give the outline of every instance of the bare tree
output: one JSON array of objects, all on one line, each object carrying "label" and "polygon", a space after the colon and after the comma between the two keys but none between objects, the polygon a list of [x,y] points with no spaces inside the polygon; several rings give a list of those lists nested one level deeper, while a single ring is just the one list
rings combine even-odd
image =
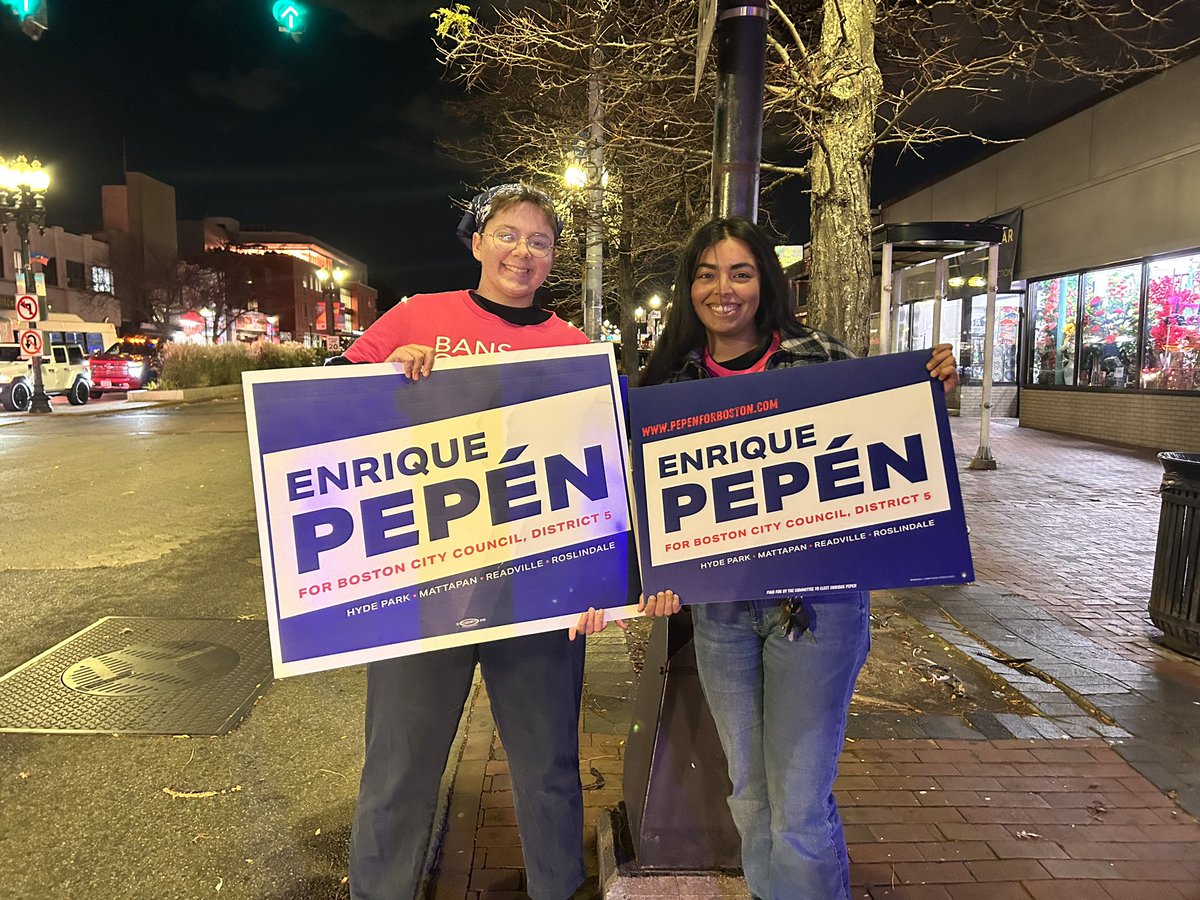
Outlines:
[{"label": "bare tree", "polygon": [[181,296],[187,299],[187,308],[205,309],[212,315],[206,316],[210,324],[209,339],[214,342],[232,339],[236,319],[253,308],[254,290],[248,275],[252,261],[245,254],[222,248],[206,251],[198,262],[187,264],[185,278],[181,280]]},{"label": "bare tree", "polygon": [[[480,126],[469,139],[448,143],[449,152],[480,167],[483,178],[518,177],[532,181],[556,196],[570,213],[559,260],[581,260],[583,243],[595,210],[562,180],[568,165],[588,160],[594,139],[588,91],[600,90],[605,185],[601,227],[606,236],[606,260],[615,260],[616,277],[606,279],[606,307],[621,328],[623,369],[634,376],[638,367],[635,311],[639,299],[654,288],[666,289],[678,249],[695,222],[706,215],[711,136],[695,123],[712,120],[711,92],[692,96],[694,10],[679,2],[654,7],[639,0],[611,0],[592,5],[554,0],[537,6],[511,9],[487,22],[462,5],[438,11],[438,44],[450,76],[463,82],[473,96],[456,106],[456,113]],[[582,266],[560,266],[558,277],[577,296]]]},{"label": "bare tree", "polygon": [[908,148],[962,137],[987,142],[998,138],[971,127],[980,103],[1002,98],[1005,88],[1023,80],[1062,81],[1085,79],[1107,88],[1167,67],[1196,43],[1182,29],[1196,26],[1185,17],[1186,0],[1162,0],[1152,7],[1127,0],[832,0],[777,0],[768,42],[767,112],[772,118],[792,117],[795,149],[809,159],[812,243],[809,322],[842,338],[859,352],[866,352],[871,307],[870,180],[874,152],[882,143],[898,143]]},{"label": "bare tree", "polygon": [[[797,173],[806,175],[810,186],[812,257],[808,320],[865,353],[871,308],[870,191],[873,156],[881,143],[898,143],[907,148],[958,138],[993,140],[999,137],[971,127],[976,104],[1001,96],[1005,87],[1021,80],[1089,80],[1106,87],[1164,68],[1194,44],[1180,29],[1197,26],[1182,15],[1189,0],[1150,0],[1152,7],[1131,0],[769,0],[772,16],[768,37],[764,127],[767,138],[762,175],[767,210],[772,189]],[[516,3],[486,21],[463,4],[436,12],[439,46],[449,72],[481,98],[466,105],[484,129],[484,139],[457,145],[455,154],[478,164],[486,175],[522,176],[556,188],[566,153],[587,125],[587,86],[597,78],[602,85],[605,153],[613,194],[605,207],[605,226],[618,250],[617,287],[624,333],[638,291],[647,277],[660,277],[694,223],[708,214],[708,176],[711,163],[711,75],[697,97],[693,92],[695,13],[694,0],[547,0],[537,5]]]}]

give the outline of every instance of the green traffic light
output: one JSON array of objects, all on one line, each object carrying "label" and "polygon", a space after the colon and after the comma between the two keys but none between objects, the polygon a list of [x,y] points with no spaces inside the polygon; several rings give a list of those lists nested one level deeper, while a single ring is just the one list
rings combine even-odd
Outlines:
[{"label": "green traffic light", "polygon": [[308,11],[306,7],[295,0],[278,0],[273,4],[272,15],[282,31],[292,34],[299,34],[303,32]]},{"label": "green traffic light", "polygon": [[3,0],[4,4],[10,7],[18,18],[23,20],[32,16],[36,15],[41,4],[41,0]]}]

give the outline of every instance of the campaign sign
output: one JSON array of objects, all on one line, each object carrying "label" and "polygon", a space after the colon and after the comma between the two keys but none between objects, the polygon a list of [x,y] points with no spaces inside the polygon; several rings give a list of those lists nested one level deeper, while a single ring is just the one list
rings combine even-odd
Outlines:
[{"label": "campaign sign", "polygon": [[629,514],[625,433],[612,354],[605,344],[439,359],[431,376],[410,382],[395,363],[245,373],[243,381],[274,668],[278,677],[566,627],[590,607],[620,609],[637,600],[637,581]]},{"label": "campaign sign", "polygon": [[928,351],[913,352],[636,389],[630,392],[630,425],[633,435],[634,478],[643,583],[647,593],[672,588],[685,603],[751,599],[966,582],[974,577],[941,381],[929,378]]}]

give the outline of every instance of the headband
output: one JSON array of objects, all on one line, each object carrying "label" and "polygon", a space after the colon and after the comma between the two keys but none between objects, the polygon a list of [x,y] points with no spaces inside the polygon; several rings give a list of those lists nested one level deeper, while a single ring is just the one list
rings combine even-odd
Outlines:
[{"label": "headband", "polygon": [[[481,232],[492,212],[495,200],[518,195],[532,195],[540,200],[551,210],[555,209],[552,199],[542,191],[520,183],[509,183],[494,186],[475,196],[470,202],[456,230],[457,235],[467,247],[471,247],[473,234]],[[562,235],[564,223],[556,213],[554,219],[555,239]]]}]

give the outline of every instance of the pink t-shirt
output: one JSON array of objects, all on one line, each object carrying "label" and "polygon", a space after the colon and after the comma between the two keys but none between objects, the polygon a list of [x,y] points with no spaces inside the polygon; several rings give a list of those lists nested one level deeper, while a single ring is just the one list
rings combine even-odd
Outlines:
[{"label": "pink t-shirt", "polygon": [[770,344],[760,358],[756,361],[754,365],[744,369],[729,369],[712,359],[707,349],[702,352],[702,364],[710,375],[717,377],[754,373],[765,371],[767,362],[773,353],[779,349],[781,342],[780,335],[775,333]]},{"label": "pink t-shirt", "polygon": [[453,292],[415,295],[392,308],[366,330],[343,355],[352,362],[383,362],[399,345],[418,344],[433,347],[437,357],[454,356],[583,344],[588,343],[587,337],[578,329],[554,315],[544,322],[532,325],[511,324],[479,307],[471,298],[467,290]]}]

